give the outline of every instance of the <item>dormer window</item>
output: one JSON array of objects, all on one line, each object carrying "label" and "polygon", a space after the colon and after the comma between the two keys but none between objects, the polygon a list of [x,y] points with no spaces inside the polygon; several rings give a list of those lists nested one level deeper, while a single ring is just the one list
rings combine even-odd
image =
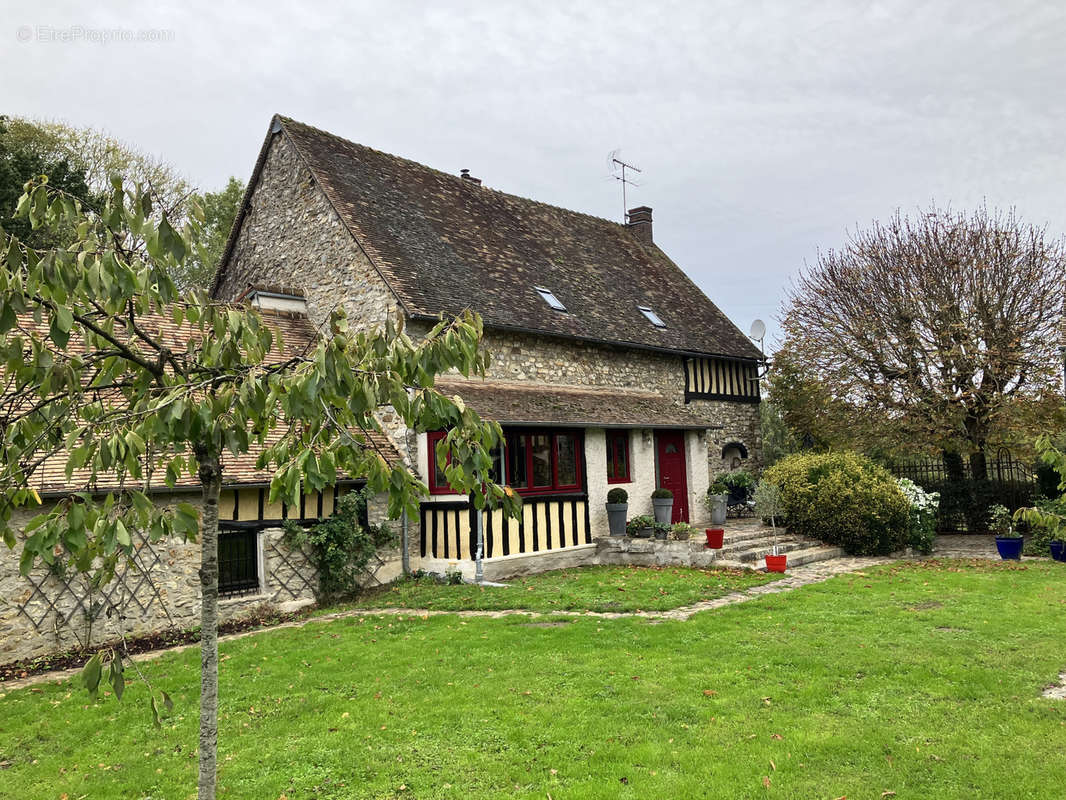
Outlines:
[{"label": "dormer window", "polygon": [[555,310],[565,312],[567,307],[548,289],[540,287],[534,287],[536,291],[551,308]]},{"label": "dormer window", "polygon": [[665,328],[667,327],[665,323],[650,307],[644,306],[638,306],[638,310],[656,327],[661,328]]}]

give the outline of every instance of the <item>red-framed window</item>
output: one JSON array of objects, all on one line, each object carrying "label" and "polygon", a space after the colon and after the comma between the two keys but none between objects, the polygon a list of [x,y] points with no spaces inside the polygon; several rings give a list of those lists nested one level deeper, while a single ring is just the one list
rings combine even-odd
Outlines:
[{"label": "red-framed window", "polygon": [[450,487],[443,471],[438,464],[437,455],[437,448],[446,436],[446,431],[436,431],[427,433],[428,471],[428,483],[431,494],[455,494],[454,490]]},{"label": "red-framed window", "polygon": [[538,431],[514,431],[506,433],[506,484],[523,494],[559,493],[581,491],[583,475],[583,437],[579,431]]},{"label": "red-framed window", "polygon": [[608,430],[606,436],[606,445],[607,477],[608,483],[627,483],[631,481],[629,441],[631,436],[628,430]]}]

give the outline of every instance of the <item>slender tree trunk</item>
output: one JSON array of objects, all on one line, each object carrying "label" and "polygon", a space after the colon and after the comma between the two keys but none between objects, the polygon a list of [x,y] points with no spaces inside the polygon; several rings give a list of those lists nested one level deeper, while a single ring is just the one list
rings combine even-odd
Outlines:
[{"label": "slender tree trunk", "polygon": [[219,517],[218,506],[221,481],[221,472],[218,456],[205,450],[197,453],[203,501],[203,513],[200,578],[201,584],[201,678],[198,800],[216,800],[218,713],[218,524]]}]

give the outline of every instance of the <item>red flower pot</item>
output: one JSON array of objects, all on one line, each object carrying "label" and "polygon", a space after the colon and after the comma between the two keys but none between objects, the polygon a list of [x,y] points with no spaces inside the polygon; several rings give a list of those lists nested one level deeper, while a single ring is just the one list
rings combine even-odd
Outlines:
[{"label": "red flower pot", "polygon": [[706,547],[710,549],[719,549],[723,547],[724,529],[715,528],[713,529],[706,529],[706,534],[707,542]]},{"label": "red flower pot", "polygon": [[787,555],[765,555],[766,567],[768,572],[784,573],[786,571]]}]

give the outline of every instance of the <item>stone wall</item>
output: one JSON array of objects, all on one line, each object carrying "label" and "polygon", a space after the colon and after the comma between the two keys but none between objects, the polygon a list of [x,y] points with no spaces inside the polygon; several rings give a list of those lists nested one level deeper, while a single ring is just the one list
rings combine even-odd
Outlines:
[{"label": "stone wall", "polygon": [[281,133],[272,138],[267,156],[218,292],[219,299],[233,300],[251,284],[300,288],[306,295],[309,316],[316,325],[321,325],[334,308],[343,305],[356,329],[373,329],[381,326],[389,314],[396,317],[398,306],[395,297],[344,226],[295,150]]},{"label": "stone wall", "polygon": [[[114,581],[103,589],[90,593],[86,579],[74,573],[61,577],[40,566],[27,577],[20,576],[18,567],[21,542],[13,551],[0,546],[0,664],[118,640],[122,634],[135,636],[170,630],[187,630],[200,625],[200,543],[174,541],[151,544],[135,537],[133,565],[120,564]],[[263,604],[287,612],[314,603],[318,580],[307,551],[287,547],[282,528],[266,528],[259,533],[260,569],[260,592],[220,600],[221,620],[236,618]],[[370,581],[384,584],[401,575],[399,550],[383,553],[384,563]],[[384,514],[381,502],[369,504],[371,522],[379,522]],[[25,524],[30,515],[25,513],[15,524]],[[164,495],[158,502],[169,502]]]}]

